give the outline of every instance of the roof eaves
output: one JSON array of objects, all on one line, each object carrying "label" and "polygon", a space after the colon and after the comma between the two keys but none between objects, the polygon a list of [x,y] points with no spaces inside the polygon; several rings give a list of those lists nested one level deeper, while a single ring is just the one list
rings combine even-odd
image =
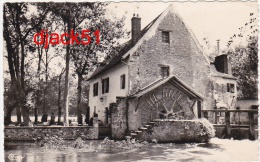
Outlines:
[{"label": "roof eaves", "polygon": [[185,92],[188,96],[192,96],[193,98],[197,98],[204,99],[204,97],[202,95],[195,91],[193,89],[183,82],[177,77],[173,75],[166,78],[163,78],[159,79],[154,82],[143,88],[139,91],[134,94],[129,96],[130,97],[136,98],[140,97],[149,92],[160,86],[165,83],[169,81],[172,81],[170,82],[179,89],[185,91]]},{"label": "roof eaves", "polygon": [[153,90],[163,84],[167,82],[170,78],[169,77],[167,78],[161,78],[154,82],[143,88],[139,91],[132,95],[129,96],[131,97],[139,97]]},{"label": "roof eaves", "polygon": [[202,95],[194,90],[189,86],[182,81],[176,76],[175,75],[173,79],[171,79],[172,83],[174,83],[174,85],[181,89],[182,89],[191,96],[195,98],[205,99]]},{"label": "roof eaves", "polygon": [[220,77],[226,79],[230,79],[237,80],[235,77],[229,74],[227,74],[219,73],[221,74],[217,73],[218,74],[214,73],[216,74],[211,74],[212,77]]}]

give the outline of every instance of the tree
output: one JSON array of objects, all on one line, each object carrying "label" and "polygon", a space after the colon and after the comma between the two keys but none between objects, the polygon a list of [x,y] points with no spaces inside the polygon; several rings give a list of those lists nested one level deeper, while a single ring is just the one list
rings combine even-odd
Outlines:
[{"label": "tree", "polygon": [[[258,95],[258,69],[257,71],[258,63],[258,31],[257,26],[258,28],[257,22],[258,24],[257,18],[253,17],[254,13],[250,13],[250,21],[246,23],[245,24],[244,26],[239,28],[240,32],[238,34],[234,34],[230,39],[227,44],[228,49],[227,50],[228,55],[230,56],[233,74],[237,79],[238,84],[238,88],[241,92],[238,97],[242,99],[256,99]],[[236,46],[233,48],[230,47],[234,44],[234,42],[240,39],[240,45]],[[242,44],[243,43],[241,40],[245,40],[246,38],[246,43]]]},{"label": "tree", "polygon": [[[37,124],[38,120],[38,108],[43,104],[42,109],[43,111],[43,116],[47,115],[46,105],[47,101],[46,99],[46,95],[48,88],[49,70],[49,66],[50,62],[53,58],[57,56],[57,54],[49,54],[50,48],[49,44],[50,43],[46,42],[46,38],[49,39],[51,38],[50,33],[55,31],[58,27],[54,25],[55,23],[53,15],[48,15],[44,21],[33,31],[36,33],[42,33],[42,43],[37,45],[34,41],[29,47],[31,47],[28,49],[32,52],[38,51],[37,52],[37,53],[32,55],[36,55],[37,61],[37,69],[36,76],[34,77],[38,78],[38,82],[35,99],[34,116],[35,114],[35,124]],[[42,84],[41,75],[44,74],[45,79],[44,90],[45,91],[41,92],[41,82]],[[40,93],[43,93],[43,98],[40,97]],[[44,67],[41,67],[43,63]],[[34,35],[32,39],[34,40]],[[43,100],[43,103],[41,101],[39,100]],[[41,40],[36,40],[39,41]],[[44,69],[43,71],[41,70]]]},{"label": "tree", "polygon": [[[90,21],[93,23],[94,21],[92,20],[98,20],[97,18],[104,16],[104,9],[103,7],[107,4],[103,3],[87,3],[83,2],[85,3],[57,3],[52,4],[54,9],[52,11],[53,14],[60,18],[63,23],[64,34],[65,33],[70,33],[70,35],[75,34],[76,36],[76,31],[78,30],[80,25],[86,20]],[[71,54],[73,53],[73,48],[72,47],[78,46],[74,39],[71,39],[71,37],[66,37],[66,42],[71,42],[66,45],[66,56],[65,77],[64,98],[63,102],[64,112],[64,123],[67,124],[68,122],[68,101],[69,79],[69,67]],[[79,85],[81,81],[83,73],[85,73],[85,69],[87,68],[87,63],[86,65],[82,64],[82,69],[78,69],[79,75]],[[92,31],[98,27],[93,24],[94,25],[87,29],[89,29]],[[81,91],[81,88],[79,86],[79,91]],[[99,26],[102,23],[98,23]],[[87,26],[90,27],[90,24]],[[104,24],[101,25],[104,27]],[[80,93],[77,94],[81,94],[81,92]]]},{"label": "tree", "polygon": [[[77,88],[77,115],[78,123],[82,125],[82,110],[80,110],[80,106],[82,95],[82,81],[86,78],[84,78],[92,67],[98,64],[98,56],[102,55],[106,59],[110,59],[112,51],[114,51],[118,44],[117,40],[123,37],[127,33],[123,30],[124,22],[124,17],[120,19],[114,18],[113,21],[108,19],[105,15],[107,11],[104,7],[108,4],[102,3],[95,3],[91,11],[91,15],[88,16],[92,18],[86,21],[76,29],[76,32],[80,32],[85,29],[89,29],[90,40],[86,40],[81,38],[79,40],[89,41],[89,45],[82,45],[84,44],[70,46],[72,50],[71,52],[72,58],[75,68],[75,72],[77,76],[78,81]],[[95,34],[98,32],[99,35]],[[102,40],[99,41],[100,37]]]},{"label": "tree", "polygon": [[46,5],[40,2],[37,6],[39,10],[38,15],[30,14],[28,10],[29,3],[21,3],[5,3],[4,6],[4,33],[3,33],[6,46],[7,56],[8,63],[11,80],[10,90],[13,95],[12,99],[16,101],[16,106],[7,107],[7,112],[5,117],[7,121],[11,122],[11,113],[14,107],[16,107],[18,123],[21,123],[21,112],[23,117],[25,126],[29,124],[29,110],[26,104],[26,96],[30,88],[27,89],[25,79],[25,60],[27,52],[26,47],[28,43],[27,39],[29,35],[37,26],[42,23],[46,16],[49,11],[48,8],[42,9],[42,5]]},{"label": "tree", "polygon": [[[69,33],[70,33],[72,29],[74,29],[87,17],[87,13],[85,10],[85,8],[89,7],[90,3],[80,3],[82,4],[76,3],[53,3],[53,8],[52,13],[61,19],[64,25],[64,32]],[[67,124],[68,124],[68,98],[69,78],[69,73],[70,53],[70,43],[66,45],[66,59],[65,74],[65,78],[64,97],[64,103],[63,101],[64,107],[64,123]],[[66,41],[69,42],[71,41],[70,37],[66,37]]]},{"label": "tree", "polygon": [[58,79],[59,77],[58,82],[58,124],[61,124],[61,115],[62,111],[61,102],[61,82],[62,76],[65,71],[64,67],[60,73]]}]

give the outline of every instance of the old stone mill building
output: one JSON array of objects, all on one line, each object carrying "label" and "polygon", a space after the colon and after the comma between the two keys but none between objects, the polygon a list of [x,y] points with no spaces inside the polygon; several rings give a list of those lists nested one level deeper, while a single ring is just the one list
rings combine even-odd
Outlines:
[{"label": "old stone mill building", "polygon": [[[176,11],[171,4],[168,8],[155,18],[152,22],[142,29],[141,26],[141,18],[137,15],[132,16],[132,39],[125,43],[121,51],[105,65],[99,66],[88,79],[90,84],[89,99],[90,115],[95,111],[98,115],[98,118],[105,123],[110,122],[112,131],[113,138],[122,138],[131,131],[134,136],[144,129],[147,129],[146,124],[153,125],[155,120],[164,119],[181,120],[186,121],[201,118],[201,110],[224,108],[233,109],[235,105],[237,93],[236,86],[236,80],[231,74],[231,69],[227,55],[221,54],[211,61],[205,53],[192,32],[187,26],[182,18]],[[111,120],[107,120],[106,109],[111,109]],[[168,128],[170,125],[163,125]],[[176,125],[176,128],[181,126]]]}]

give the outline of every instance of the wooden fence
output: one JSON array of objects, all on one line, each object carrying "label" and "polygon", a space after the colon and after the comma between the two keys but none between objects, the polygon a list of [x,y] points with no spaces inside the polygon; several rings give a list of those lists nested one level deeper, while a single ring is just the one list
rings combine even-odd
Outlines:
[{"label": "wooden fence", "polygon": [[[213,123],[214,127],[220,126],[224,126],[226,130],[226,134],[228,138],[231,138],[231,128],[237,127],[239,128],[243,127],[244,128],[249,128],[249,139],[251,140],[255,140],[255,125],[259,125],[258,124],[254,119],[254,114],[258,114],[258,110],[256,109],[248,109],[244,110],[240,109],[236,110],[216,109],[212,109],[214,110],[202,110],[202,114],[204,118],[208,119]],[[243,113],[247,113],[248,117],[248,121],[245,125],[245,123],[241,124],[240,118],[240,114]],[[230,120],[230,113],[234,113],[238,114],[239,118],[238,119],[237,118],[235,123],[231,123]],[[223,123],[219,123],[219,117],[223,117],[224,119],[224,125]],[[209,119],[209,113],[212,112],[213,114],[213,118]]]}]

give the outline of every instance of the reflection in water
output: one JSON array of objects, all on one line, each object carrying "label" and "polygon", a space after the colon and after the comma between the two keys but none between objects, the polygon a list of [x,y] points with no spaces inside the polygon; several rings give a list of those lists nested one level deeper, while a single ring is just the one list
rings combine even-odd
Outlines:
[{"label": "reflection in water", "polygon": [[[129,150],[120,150],[105,148],[107,149],[102,148],[100,144],[103,141],[85,141],[85,144],[92,142],[96,149],[90,149],[86,147],[79,149],[68,148],[63,150],[54,150],[50,149],[46,150],[38,146],[33,143],[5,143],[5,162],[14,161],[8,159],[8,155],[13,154],[24,156],[24,158],[16,161],[25,162],[80,162],[84,161],[93,162],[118,161],[130,162],[135,161],[229,161],[233,160],[240,161],[253,161],[258,159],[258,141],[241,140],[243,141],[222,139],[213,138],[209,143],[193,144],[151,144],[144,146],[141,148],[136,148]],[[71,144],[71,141],[67,142]]]}]

